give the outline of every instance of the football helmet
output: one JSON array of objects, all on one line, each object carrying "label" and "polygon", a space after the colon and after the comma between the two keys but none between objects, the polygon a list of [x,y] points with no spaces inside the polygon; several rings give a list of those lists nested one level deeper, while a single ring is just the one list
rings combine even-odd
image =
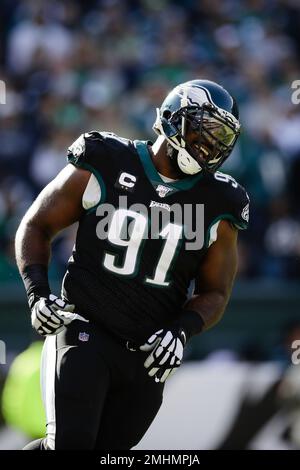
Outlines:
[{"label": "football helmet", "polygon": [[153,127],[156,133],[165,137],[168,144],[168,155],[177,162],[179,168],[184,174],[193,175],[203,170],[214,172],[219,168],[230,154],[235,144],[240,132],[239,114],[236,102],[226,89],[214,82],[207,80],[192,80],[176,86],[167,96],[163,102],[160,109],[157,109],[157,117]]}]

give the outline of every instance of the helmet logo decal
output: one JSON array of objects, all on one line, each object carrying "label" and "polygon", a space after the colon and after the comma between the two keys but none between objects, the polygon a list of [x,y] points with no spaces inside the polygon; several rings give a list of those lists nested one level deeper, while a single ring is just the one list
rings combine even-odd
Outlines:
[{"label": "helmet logo decal", "polygon": [[[211,97],[210,97],[205,89],[198,87],[184,86],[180,86],[177,92],[178,96],[181,98],[181,106],[186,106],[190,105],[195,106],[200,106],[204,103],[208,102],[213,103]],[[182,104],[183,100],[187,103],[186,104]]]}]

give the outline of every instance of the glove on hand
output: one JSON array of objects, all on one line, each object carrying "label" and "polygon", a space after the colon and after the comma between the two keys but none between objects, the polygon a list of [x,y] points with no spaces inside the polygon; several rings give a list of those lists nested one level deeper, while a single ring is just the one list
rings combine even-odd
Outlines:
[{"label": "glove on hand", "polygon": [[31,322],[34,329],[42,336],[55,335],[59,333],[64,327],[75,319],[87,320],[75,313],[73,313],[75,306],[66,302],[51,293],[47,298],[42,297],[38,298],[32,296],[29,300],[29,302],[31,309]]},{"label": "glove on hand", "polygon": [[146,343],[140,346],[140,350],[146,352],[151,351],[144,364],[145,368],[148,369],[148,375],[152,377],[154,376],[156,382],[165,382],[167,378],[174,374],[177,369],[181,364],[183,354],[183,350],[186,343],[186,336],[184,330],[181,328],[171,328],[169,329],[162,329],[156,332],[148,339]]}]

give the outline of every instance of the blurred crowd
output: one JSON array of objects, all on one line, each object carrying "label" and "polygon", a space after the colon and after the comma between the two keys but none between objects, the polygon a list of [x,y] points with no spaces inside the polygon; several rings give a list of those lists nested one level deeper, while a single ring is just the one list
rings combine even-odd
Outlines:
[{"label": "blurred crowd", "polygon": [[[240,278],[300,278],[300,184],[300,104],[292,103],[292,83],[300,77],[300,2],[296,0],[82,0],[55,0],[48,2],[41,0],[2,0],[0,20],[0,79],[6,83],[6,104],[0,104],[0,281],[9,280],[17,277],[13,252],[14,233],[22,215],[43,186],[52,179],[66,163],[66,149],[84,130],[108,130],[129,138],[154,139],[152,124],[155,118],[155,111],[170,88],[180,82],[196,78],[207,78],[219,82],[233,93],[239,102],[243,131],[236,149],[223,168],[245,186],[251,198],[251,222],[249,230],[240,237]],[[55,245],[52,273],[62,273],[74,239],[74,230],[70,229],[58,238]]]}]

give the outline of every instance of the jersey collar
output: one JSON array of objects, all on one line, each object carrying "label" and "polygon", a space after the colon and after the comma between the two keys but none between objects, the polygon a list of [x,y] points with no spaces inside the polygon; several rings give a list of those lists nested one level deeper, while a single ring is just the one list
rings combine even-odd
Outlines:
[{"label": "jersey collar", "polygon": [[134,145],[140,158],[142,164],[145,172],[149,180],[154,187],[155,188],[159,184],[169,187],[174,190],[169,192],[173,195],[175,191],[186,190],[190,189],[202,178],[203,174],[201,173],[184,178],[184,179],[166,183],[160,176],[155,167],[148,149],[148,145],[152,143],[149,141],[143,141],[135,140]]}]

